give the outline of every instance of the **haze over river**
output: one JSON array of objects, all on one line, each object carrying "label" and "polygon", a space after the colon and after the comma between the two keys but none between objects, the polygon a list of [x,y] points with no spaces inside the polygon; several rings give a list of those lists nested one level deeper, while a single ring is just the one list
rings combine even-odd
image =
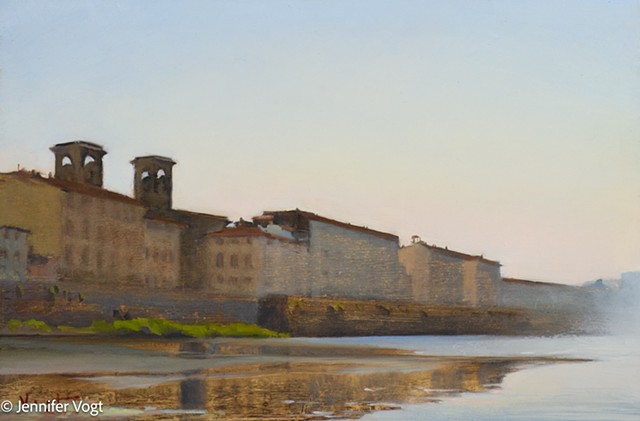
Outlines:
[{"label": "haze over river", "polygon": [[[363,420],[576,420],[640,420],[640,339],[637,335],[606,336],[515,337],[465,336],[366,337],[362,338],[222,339],[204,340],[129,338],[0,337],[0,401],[8,400],[15,407],[21,402],[71,401],[102,402],[105,407],[99,418],[147,420],[152,419],[192,420],[239,419],[290,420],[359,418]],[[70,419],[87,414],[63,413],[18,413],[14,410],[0,415],[4,419]]]}]

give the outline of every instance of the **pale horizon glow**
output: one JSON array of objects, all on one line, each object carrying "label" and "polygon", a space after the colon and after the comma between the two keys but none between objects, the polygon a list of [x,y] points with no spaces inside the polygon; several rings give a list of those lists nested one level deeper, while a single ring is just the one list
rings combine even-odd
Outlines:
[{"label": "pale horizon glow", "polygon": [[268,210],[300,208],[335,219],[398,235],[405,245],[415,233],[426,242],[502,262],[502,276],[574,284],[640,270],[640,88],[638,50],[640,1],[617,2],[585,1],[391,1],[371,0],[323,1],[38,1],[8,0],[0,3],[0,172],[14,171],[17,165],[47,173],[55,169],[50,145],[76,140],[91,141],[105,146],[105,188],[131,196],[133,171],[129,161],[136,156],[152,154],[174,158],[174,207],[246,219]]}]

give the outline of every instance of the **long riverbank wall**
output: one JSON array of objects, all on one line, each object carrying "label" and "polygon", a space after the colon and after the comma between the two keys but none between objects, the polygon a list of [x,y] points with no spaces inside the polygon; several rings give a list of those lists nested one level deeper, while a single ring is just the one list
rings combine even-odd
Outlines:
[{"label": "long riverbank wall", "polygon": [[158,290],[151,292],[147,289],[121,286],[109,287],[105,285],[85,284],[68,282],[52,283],[29,282],[24,284],[12,282],[0,282],[0,327],[12,319],[23,320],[34,319],[44,321],[51,326],[66,325],[79,327],[87,326],[96,320],[128,319],[142,317],[172,320],[187,323],[213,322],[222,323],[240,322],[255,323],[257,319],[257,301],[253,299],[223,296],[194,290]]},{"label": "long riverbank wall", "polygon": [[285,296],[270,296],[259,301],[258,314],[258,324],[273,330],[289,333],[293,336],[371,336],[394,335],[471,335],[482,334],[505,335],[546,335],[596,333],[603,330],[597,314],[547,309],[543,311],[502,307],[479,308],[475,307],[430,306],[394,301],[384,302],[377,300],[353,300],[334,298],[316,298]]},{"label": "long riverbank wall", "polygon": [[150,294],[146,289],[127,287],[109,288],[104,285],[90,285],[66,282],[56,284],[33,282],[25,284],[13,282],[0,282],[0,328],[10,320],[41,320],[52,326],[65,325],[80,327],[89,325],[94,321],[146,317],[192,323],[212,322],[223,323],[237,322],[256,323],[264,327],[296,336],[318,337],[339,336],[428,335],[492,334],[501,335],[549,335],[573,333],[591,333],[603,331],[598,315],[592,312],[551,309],[537,310],[503,307],[430,306],[400,301],[360,300],[338,298],[272,295],[259,300],[218,295],[194,290],[159,290]]}]

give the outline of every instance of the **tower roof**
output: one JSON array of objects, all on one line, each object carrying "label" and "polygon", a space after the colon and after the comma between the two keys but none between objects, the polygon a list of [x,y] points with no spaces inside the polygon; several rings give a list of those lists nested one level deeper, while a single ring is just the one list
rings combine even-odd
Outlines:
[{"label": "tower roof", "polygon": [[136,165],[134,164],[138,161],[145,160],[149,160],[158,161],[171,164],[171,165],[175,165],[176,163],[174,160],[168,157],[165,157],[157,155],[149,155],[147,156],[143,156],[135,157],[130,163]]},{"label": "tower roof", "polygon": [[96,151],[103,152],[104,155],[106,152],[103,147],[103,146],[98,144],[81,140],[77,140],[71,142],[59,143],[51,147],[50,146],[50,150],[54,152],[59,149],[63,148],[67,148],[70,146],[76,146],[94,150]]}]

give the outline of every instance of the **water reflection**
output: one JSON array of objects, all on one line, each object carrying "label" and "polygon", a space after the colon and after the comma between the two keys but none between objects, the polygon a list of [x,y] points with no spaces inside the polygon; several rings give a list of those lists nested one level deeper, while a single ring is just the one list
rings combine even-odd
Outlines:
[{"label": "water reflection", "polygon": [[[202,365],[199,369],[173,372],[169,366],[164,373],[134,372],[66,374],[0,376],[0,396],[27,399],[32,402],[55,398],[62,400],[81,396],[93,401],[102,401],[107,409],[105,415],[117,414],[117,408],[133,409],[138,412],[116,418],[144,419],[148,417],[178,419],[297,419],[358,418],[370,411],[398,408],[401,404],[431,402],[441,397],[464,392],[481,392],[499,385],[505,376],[522,365],[523,360],[504,358],[450,358],[376,352],[364,356],[361,348],[350,355],[344,348],[335,352],[276,347],[270,345],[254,346],[234,363],[222,365],[208,364],[222,358],[230,358],[245,345],[229,344],[223,346],[204,343],[185,343],[177,347],[170,343],[176,361],[197,356]],[[255,356],[248,361],[246,355],[253,352]]]}]

